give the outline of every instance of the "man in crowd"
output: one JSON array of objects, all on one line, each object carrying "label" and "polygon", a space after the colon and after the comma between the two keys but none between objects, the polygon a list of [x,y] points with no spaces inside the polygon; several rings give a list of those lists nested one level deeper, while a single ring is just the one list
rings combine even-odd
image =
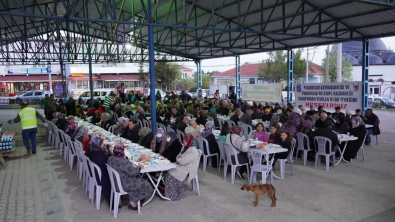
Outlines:
[{"label": "man in crowd", "polygon": [[319,114],[322,114],[320,113],[324,112],[324,110],[323,106],[319,106],[318,109]]},{"label": "man in crowd", "polygon": [[273,114],[277,114],[277,110],[281,110],[280,104],[279,103],[275,103],[275,106],[273,110],[272,111]]},{"label": "man in crowd", "polygon": [[240,121],[251,126],[252,126],[252,118],[251,116],[253,112],[252,108],[248,108],[246,112],[247,113],[245,113],[241,116]]},{"label": "man in crowd", "polygon": [[366,124],[373,125],[373,128],[368,128],[367,130],[367,134],[365,144],[368,145],[371,143],[371,135],[379,135],[380,133],[379,125],[380,123],[378,116],[373,113],[372,109],[367,109],[365,113],[365,117],[363,117],[363,119]]},{"label": "man in crowd", "polygon": [[345,117],[345,114],[341,112],[341,108],[339,107],[335,107],[335,113],[332,114],[333,121],[334,119],[336,121],[338,116],[342,116]]},{"label": "man in crowd", "polygon": [[183,132],[184,134],[185,132],[185,130],[187,126],[188,122],[188,116],[186,115],[184,115],[182,121],[180,121],[177,125],[177,129]]},{"label": "man in crowd", "polygon": [[309,116],[310,116],[314,115],[315,111],[316,111],[313,105],[311,105],[310,108],[310,110],[305,113]]},{"label": "man in crowd", "polygon": [[47,100],[49,99],[49,95],[47,94],[45,94],[45,98],[40,101],[40,106],[43,110],[44,108],[44,113],[46,113],[47,105]]},{"label": "man in crowd", "polygon": [[194,107],[193,103],[189,103],[185,111],[187,114],[193,114],[194,116],[195,118],[196,116],[196,112],[194,112]]},{"label": "man in crowd", "polygon": [[112,92],[106,97],[105,96],[105,100],[103,106],[108,113],[110,111],[110,107],[111,103],[114,103],[114,98],[115,100],[116,94]]},{"label": "man in crowd", "polygon": [[214,100],[217,101],[221,98],[220,97],[219,90],[215,90],[217,91],[214,93]]},{"label": "man in crowd", "polygon": [[188,125],[185,129],[185,134],[189,134],[193,135],[193,136],[195,139],[201,135],[200,131],[197,128],[197,124],[195,120],[189,120],[189,127]]},{"label": "man in crowd", "polygon": [[49,98],[50,99],[46,99],[46,114],[45,112],[46,116],[46,119],[51,120],[53,119],[52,115],[55,111],[56,108],[54,100],[54,96],[52,93]]},{"label": "man in crowd", "polygon": [[325,128],[325,124],[324,126],[325,121],[327,121],[327,120],[331,122],[332,122],[332,121],[328,119],[327,114],[328,113],[322,112],[320,116],[320,120],[319,118],[315,123],[315,127],[318,128]]},{"label": "man in crowd", "polygon": [[236,101],[236,95],[234,91],[235,90],[232,90],[229,96],[229,101],[230,99],[232,103],[235,103]]},{"label": "man in crowd", "polygon": [[265,114],[263,115],[261,119],[263,120],[261,121],[271,121],[273,115],[272,114],[270,109],[266,108],[265,110]]},{"label": "man in crowd", "polygon": [[166,96],[164,98],[164,103],[166,104],[170,103],[171,99],[172,99],[169,92],[166,92]]},{"label": "man in crowd", "polygon": [[264,117],[264,113],[262,113],[262,106],[259,106],[255,108],[255,112],[253,113],[251,117],[253,118],[251,119],[263,119]]},{"label": "man in crowd", "polygon": [[225,101],[223,101],[222,104],[220,111],[220,115],[228,115],[229,111],[228,107],[228,103]]},{"label": "man in crowd", "polygon": [[[338,147],[339,142],[337,134],[332,130],[333,125],[332,121],[328,120],[327,120],[323,122],[323,127],[317,129],[312,132],[310,138],[310,144],[315,144],[314,141],[314,137],[319,136],[329,138],[332,142],[332,152],[338,149],[337,145]],[[327,142],[326,152],[329,154],[329,147]],[[326,116],[326,113],[322,113],[321,115],[325,114]]]},{"label": "man in crowd", "polygon": [[[21,109],[18,113],[17,117],[16,118],[12,120],[13,119],[8,120],[8,123],[17,123],[21,122],[22,132],[22,136],[23,142],[27,151],[27,155],[34,154],[36,154],[36,148],[37,144],[36,140],[37,128],[37,118],[38,118],[44,123],[44,127],[47,127],[47,123],[45,123],[45,118],[41,116],[42,115],[38,112],[37,112],[35,108],[29,107],[28,106],[26,102],[22,102],[20,105]],[[31,141],[31,146],[30,144]]]},{"label": "man in crowd", "polygon": [[320,118],[319,113],[318,111],[314,111],[314,113],[311,117],[314,124],[317,120],[321,119]]},{"label": "man in crowd", "polygon": [[356,109],[355,111],[355,115],[361,117],[362,119],[361,115],[362,117],[362,113],[361,109]]},{"label": "man in crowd", "polygon": [[232,117],[231,115],[230,121],[231,119],[236,125],[239,120],[240,122],[240,119],[243,115],[244,114],[238,107],[235,111],[235,113]]}]

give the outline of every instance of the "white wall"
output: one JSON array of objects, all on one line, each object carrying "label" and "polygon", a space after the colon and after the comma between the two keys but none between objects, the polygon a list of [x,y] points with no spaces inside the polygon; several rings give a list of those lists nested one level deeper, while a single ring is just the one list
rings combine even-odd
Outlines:
[{"label": "white wall", "polygon": [[[104,67],[100,64],[96,64],[92,66],[92,73],[98,74],[97,73],[103,74],[106,73],[121,73],[119,74],[126,73],[139,73],[139,64],[137,63],[118,63],[117,66],[108,67]],[[73,73],[83,73],[88,74],[89,72],[89,66],[86,64],[82,65],[70,65],[70,72]],[[149,69],[148,65],[144,65],[144,72],[148,73]]]},{"label": "white wall", "polygon": [[[369,68],[369,78],[376,80],[380,78],[384,79],[387,82],[395,81],[395,65],[370,65]],[[352,66],[353,70],[352,71],[353,77],[353,81],[362,81],[362,66]],[[381,76],[373,76],[375,75],[383,75]]]}]

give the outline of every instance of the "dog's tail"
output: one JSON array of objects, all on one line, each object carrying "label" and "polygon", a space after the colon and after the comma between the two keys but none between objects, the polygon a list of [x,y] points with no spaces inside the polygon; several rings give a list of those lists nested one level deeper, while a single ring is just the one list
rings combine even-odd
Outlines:
[{"label": "dog's tail", "polygon": [[275,194],[275,189],[273,185],[270,186],[273,188],[273,196],[275,200],[277,200]]}]

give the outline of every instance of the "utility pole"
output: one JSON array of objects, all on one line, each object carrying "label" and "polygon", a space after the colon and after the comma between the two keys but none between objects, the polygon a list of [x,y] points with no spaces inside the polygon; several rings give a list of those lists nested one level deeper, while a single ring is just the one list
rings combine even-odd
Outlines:
[{"label": "utility pole", "polygon": [[309,82],[308,78],[309,70],[309,57],[308,59],[309,53],[309,48],[307,48],[306,57],[306,82],[304,83],[308,83]]},{"label": "utility pole", "polygon": [[342,82],[342,43],[341,43],[337,45],[337,82]]},{"label": "utility pole", "polygon": [[330,56],[329,51],[329,45],[327,45],[327,49],[326,51],[327,55],[326,70],[326,78],[325,82],[330,82],[329,75],[329,61],[330,63],[329,56]]}]

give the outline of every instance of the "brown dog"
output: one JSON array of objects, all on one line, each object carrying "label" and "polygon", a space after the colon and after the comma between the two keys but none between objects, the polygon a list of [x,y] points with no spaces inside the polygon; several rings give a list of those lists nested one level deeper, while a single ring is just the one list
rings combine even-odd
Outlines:
[{"label": "brown dog", "polygon": [[254,204],[255,208],[258,204],[259,200],[259,196],[267,193],[268,196],[272,201],[271,207],[275,207],[276,205],[276,200],[277,200],[275,196],[275,189],[273,185],[269,184],[251,185],[253,184],[246,184],[240,189],[243,190],[251,191],[255,194],[256,200],[254,203],[255,205]]}]

